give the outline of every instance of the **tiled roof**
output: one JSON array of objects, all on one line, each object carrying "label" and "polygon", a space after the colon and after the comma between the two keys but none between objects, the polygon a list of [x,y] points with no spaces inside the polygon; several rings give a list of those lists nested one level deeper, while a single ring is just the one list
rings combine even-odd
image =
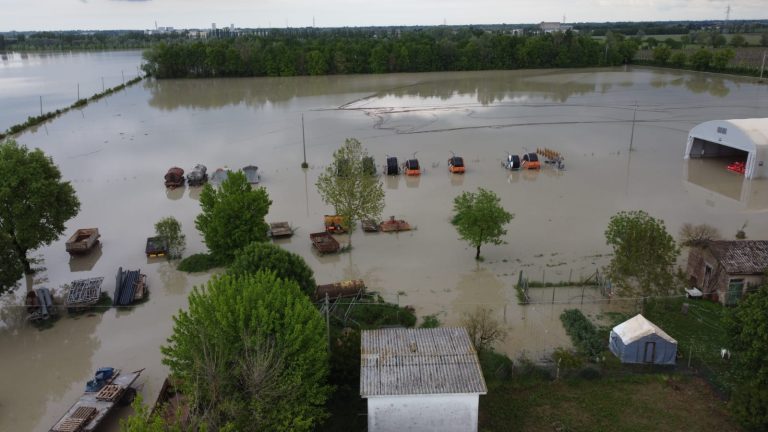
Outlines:
[{"label": "tiled roof", "polygon": [[742,241],[712,241],[708,242],[708,247],[713,255],[724,267],[727,273],[732,274],[759,274],[764,272],[768,267],[768,241],[740,240]]},{"label": "tiled roof", "polygon": [[363,331],[361,338],[361,362],[360,393],[362,397],[396,395],[450,394],[463,393],[485,394],[487,390],[476,353],[465,328],[443,328],[421,329],[391,328]]}]

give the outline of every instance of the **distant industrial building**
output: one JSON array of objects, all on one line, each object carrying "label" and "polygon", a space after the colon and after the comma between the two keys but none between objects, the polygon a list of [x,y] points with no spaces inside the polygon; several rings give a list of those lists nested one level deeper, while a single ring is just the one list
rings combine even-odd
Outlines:
[{"label": "distant industrial building", "polygon": [[539,25],[539,31],[545,34],[550,33],[565,32],[570,30],[573,31],[573,26],[557,22],[541,22]]},{"label": "distant industrial building", "polygon": [[486,394],[487,390],[476,352],[465,328],[442,328],[422,329],[389,328],[363,331],[361,337],[360,397],[367,399],[368,432],[476,432],[478,428],[479,395]]}]

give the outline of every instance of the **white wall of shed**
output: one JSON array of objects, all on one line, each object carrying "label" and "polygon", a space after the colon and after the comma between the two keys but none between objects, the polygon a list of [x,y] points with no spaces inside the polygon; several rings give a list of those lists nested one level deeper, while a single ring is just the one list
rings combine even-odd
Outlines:
[{"label": "white wall of shed", "polygon": [[402,431],[425,432],[476,432],[478,428],[478,416],[479,394],[453,394],[449,395],[421,395],[368,397],[368,432],[398,432]]},{"label": "white wall of shed", "polygon": [[[744,176],[747,178],[761,178],[768,177],[768,148],[767,143],[758,143],[753,140],[755,134],[750,134],[744,131],[740,125],[727,120],[714,120],[699,124],[692,129],[688,136],[684,158],[689,160],[693,144],[695,138],[744,151],[748,153]],[[718,132],[718,128],[723,128],[727,129],[727,133],[723,134]]]}]

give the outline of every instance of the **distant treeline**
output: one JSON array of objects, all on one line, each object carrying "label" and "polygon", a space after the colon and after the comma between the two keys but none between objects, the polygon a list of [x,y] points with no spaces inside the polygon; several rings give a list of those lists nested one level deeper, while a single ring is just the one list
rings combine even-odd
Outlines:
[{"label": "distant treeline", "polygon": [[121,49],[137,49],[148,48],[152,43],[160,41],[170,41],[184,39],[187,35],[171,33],[159,35],[149,35],[139,31],[115,31],[81,32],[71,31],[67,32],[38,32],[26,34],[0,35],[0,51],[40,51],[63,50],[98,50]]},{"label": "distant treeline", "polygon": [[612,35],[603,41],[571,32],[547,34],[536,36],[516,36],[501,32],[487,32],[469,28],[458,30],[436,28],[430,31],[405,32],[388,37],[371,37],[365,34],[322,34],[312,37],[297,37],[272,33],[262,36],[252,35],[229,39],[156,44],[144,53],[146,73],[161,78],[260,76],[280,76],[445,71],[597,66],[622,64],[631,61],[639,45],[638,41],[621,35]]},{"label": "distant treeline", "polygon": [[590,33],[594,36],[605,36],[608,32],[619,33],[627,36],[646,35],[681,35],[704,30],[731,33],[756,33],[768,31],[768,20],[731,20],[726,25],[720,20],[712,20],[710,21],[680,21],[658,22],[616,22],[594,23],[582,23],[574,24],[574,27],[583,33]]}]

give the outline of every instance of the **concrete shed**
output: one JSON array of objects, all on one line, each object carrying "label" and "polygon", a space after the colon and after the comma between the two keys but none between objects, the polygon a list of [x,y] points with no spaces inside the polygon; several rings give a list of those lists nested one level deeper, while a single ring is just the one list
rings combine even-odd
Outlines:
[{"label": "concrete shed", "polygon": [[689,133],[684,158],[726,158],[733,162],[741,162],[745,164],[744,177],[749,178],[761,178],[768,177],[768,118],[753,118],[749,119],[715,120],[702,123],[694,127]]},{"label": "concrete shed", "polygon": [[624,363],[630,363],[672,365],[676,364],[677,342],[657,326],[639,314],[634,317],[614,327],[609,335],[609,349]]},{"label": "concrete shed", "polygon": [[360,395],[368,400],[368,432],[410,431],[473,432],[478,430],[479,395],[488,393],[476,352],[465,328],[443,328],[421,329],[389,328],[363,331],[361,337],[361,362]]}]

